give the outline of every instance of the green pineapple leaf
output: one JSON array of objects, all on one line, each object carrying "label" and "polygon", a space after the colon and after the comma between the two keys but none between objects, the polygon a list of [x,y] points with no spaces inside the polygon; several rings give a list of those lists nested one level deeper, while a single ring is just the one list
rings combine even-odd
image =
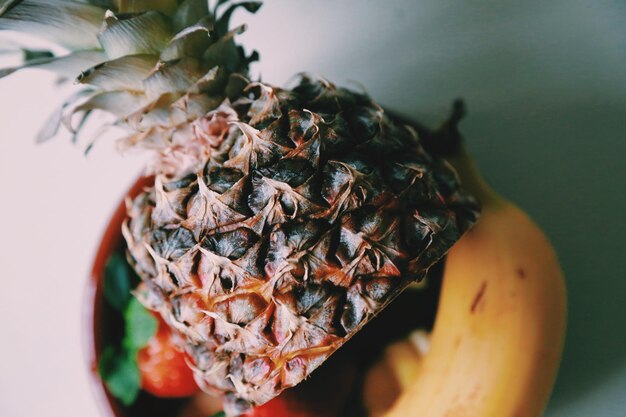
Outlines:
[{"label": "green pineapple leaf", "polygon": [[100,359],[99,366],[99,373],[107,388],[111,394],[126,406],[131,405],[136,399],[140,390],[141,378],[136,359],[136,353],[125,350],[117,350],[109,345],[104,351]]},{"label": "green pineapple leaf", "polygon": [[263,3],[256,1],[247,1],[233,4],[227,8],[225,12],[217,20],[215,26],[215,30],[219,36],[224,36],[228,31],[229,26],[232,15],[238,8],[242,7],[249,12],[254,14],[259,10]]},{"label": "green pineapple leaf", "polygon": [[5,12],[9,10],[22,0],[0,0],[0,16],[2,16]]},{"label": "green pineapple leaf", "polygon": [[109,12],[105,15],[103,27],[98,34],[98,38],[109,59],[114,59],[132,55],[158,55],[167,44],[172,36],[167,18],[158,12],[151,10],[137,15],[122,15],[116,16],[113,12]]},{"label": "green pineapple leaf", "polygon": [[71,50],[96,49],[100,47],[97,36],[106,10],[89,4],[67,0],[46,1],[42,0],[24,0],[22,1],[3,1],[0,5],[0,30],[10,30],[32,34],[43,37]]},{"label": "green pineapple leaf", "polygon": [[227,96],[231,101],[235,101],[237,97],[241,95],[246,87],[250,84],[250,81],[245,77],[240,74],[235,73],[230,75],[227,86],[225,91]]},{"label": "green pineapple leaf", "polygon": [[137,351],[146,345],[156,332],[158,327],[158,323],[154,316],[134,297],[130,301],[124,313],[125,325],[125,335],[123,343],[124,347],[130,351]]},{"label": "green pineapple leaf", "polygon": [[149,10],[155,10],[167,15],[169,15],[176,10],[178,4],[178,0],[118,0],[119,7],[119,11],[126,14],[139,13]]},{"label": "green pineapple leaf", "polygon": [[48,50],[43,50],[27,49],[22,49],[23,57],[24,62],[27,62],[35,60],[44,59],[54,58],[54,54]]},{"label": "green pineapple leaf", "polygon": [[185,0],[179,7],[172,19],[173,28],[177,32],[179,32],[194,25],[200,20],[211,16],[209,12],[208,3],[206,0]]},{"label": "green pineapple leaf", "polygon": [[63,56],[52,56],[44,51],[31,51],[23,50],[23,57],[22,64],[17,66],[0,69],[0,78],[7,76],[18,70],[26,68],[34,68],[46,70],[65,78],[74,76],[86,67],[93,66],[104,61],[106,57],[102,51],[79,51],[67,54]]}]

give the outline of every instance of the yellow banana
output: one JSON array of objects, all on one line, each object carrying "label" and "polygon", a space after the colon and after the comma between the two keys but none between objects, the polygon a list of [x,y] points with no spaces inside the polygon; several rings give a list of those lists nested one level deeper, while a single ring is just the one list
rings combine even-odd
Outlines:
[{"label": "yellow banana", "polygon": [[447,257],[439,306],[428,353],[423,357],[412,381],[384,417],[536,417],[542,414],[552,389],[562,350],[566,315],[566,295],[562,273],[554,251],[544,234],[521,210],[492,191],[482,178],[464,150],[460,149],[456,157],[450,159],[465,186],[483,205],[482,215],[476,225],[452,248]]},{"label": "yellow banana", "polygon": [[368,417],[381,417],[390,408],[401,393],[411,385],[419,374],[423,358],[429,348],[429,336],[427,332],[422,330],[416,330],[406,339],[397,341],[386,347],[381,359],[367,373],[363,386],[363,394],[364,404],[368,412]]}]

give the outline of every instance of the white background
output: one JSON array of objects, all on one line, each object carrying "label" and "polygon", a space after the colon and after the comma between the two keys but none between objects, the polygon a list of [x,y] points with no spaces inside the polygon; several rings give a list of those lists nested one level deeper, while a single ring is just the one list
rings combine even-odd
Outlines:
[{"label": "white background", "polygon": [[[257,17],[247,19],[251,29],[242,38],[261,52],[263,63],[255,67],[267,82],[283,84],[297,71],[314,71],[342,84],[354,81],[364,85],[376,101],[429,123],[442,119],[455,96],[465,97],[471,114],[463,126],[472,152],[494,186],[526,209],[539,222],[553,240],[562,261],[570,290],[570,317],[566,353],[548,417],[626,417],[626,270],[625,265],[626,201],[626,5],[623,0],[481,1],[451,0],[268,0]],[[101,141],[87,158],[82,155],[84,143],[73,147],[65,137],[37,147],[34,143],[36,132],[64,95],[48,74],[30,70],[0,81],[0,417],[97,417],[82,351],[82,297],[91,261],[103,228],[126,188],[141,171],[140,158],[117,155],[110,141]]]}]

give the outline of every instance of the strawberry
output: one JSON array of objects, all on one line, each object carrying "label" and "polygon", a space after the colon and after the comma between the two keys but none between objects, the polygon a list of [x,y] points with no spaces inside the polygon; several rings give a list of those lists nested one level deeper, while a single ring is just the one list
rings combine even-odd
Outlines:
[{"label": "strawberry", "polygon": [[158,397],[184,397],[191,396],[199,391],[193,376],[193,372],[187,364],[188,356],[176,348],[172,340],[172,333],[169,327],[159,317],[159,326],[157,331],[145,347],[139,350],[137,359],[141,377],[141,388]]}]

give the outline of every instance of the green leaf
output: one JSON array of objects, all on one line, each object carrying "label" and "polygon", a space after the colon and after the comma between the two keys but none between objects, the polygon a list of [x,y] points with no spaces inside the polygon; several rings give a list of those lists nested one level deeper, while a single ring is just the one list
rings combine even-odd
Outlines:
[{"label": "green leaf", "polygon": [[84,112],[94,110],[103,110],[120,117],[126,116],[139,109],[145,104],[145,97],[139,94],[135,94],[125,91],[110,91],[95,94],[86,101],[75,108],[72,112]]},{"label": "green leaf", "polygon": [[200,79],[205,73],[197,59],[188,57],[177,61],[159,63],[158,69],[152,72],[149,77],[142,82],[147,96],[150,100],[155,100],[167,93],[184,93],[193,85],[194,81]]},{"label": "green leaf", "polygon": [[223,5],[229,1],[231,0],[217,0],[216,5],[215,3],[214,10],[216,11]]},{"label": "green leaf", "polygon": [[55,56],[54,55],[51,51],[47,50],[41,50],[23,49],[23,58],[25,62],[45,58],[52,58]]},{"label": "green leaf", "polygon": [[133,297],[126,308],[124,315],[126,327],[123,345],[129,350],[138,350],[145,346],[156,332],[158,327],[158,323],[156,319],[137,299]]},{"label": "green leaf", "polygon": [[133,285],[133,275],[122,253],[116,252],[111,255],[105,266],[104,287],[104,294],[105,298],[112,307],[123,313],[132,298],[131,290]]},{"label": "green leaf", "polygon": [[41,69],[55,73],[65,78],[74,77],[83,70],[105,61],[106,57],[104,53],[100,51],[78,51],[62,56],[49,56],[46,51],[30,51],[24,50],[24,63],[20,66],[9,68],[0,69],[0,78],[9,75],[14,72],[24,68],[36,68]]},{"label": "green leaf", "polygon": [[0,0],[0,16],[1,16],[6,12],[19,3],[22,0]]},{"label": "green leaf", "polygon": [[[67,99],[63,103],[53,114],[51,114],[38,133],[36,139],[36,143],[43,143],[56,136],[61,125],[64,113],[69,107],[75,104],[75,103],[86,95],[90,94],[90,90],[84,89],[73,94]],[[105,271],[105,299],[106,297],[106,269]]]},{"label": "green leaf", "polygon": [[38,35],[73,50],[99,48],[97,36],[105,11],[98,7],[83,3],[67,0],[36,0],[8,1],[4,0],[0,5],[0,30],[13,30]]},{"label": "green leaf", "polygon": [[178,2],[175,0],[118,0],[120,13],[138,13],[150,10],[155,10],[163,13],[169,15],[175,11],[178,6]]},{"label": "green leaf", "polygon": [[161,52],[161,60],[166,61],[174,60],[182,58],[186,56],[195,57],[201,57],[203,53],[213,41],[210,36],[212,25],[209,20],[205,18],[199,21],[197,24],[187,27],[173,37],[166,48]]},{"label": "green leaf", "polygon": [[228,98],[233,101],[240,97],[244,90],[250,83],[250,81],[242,75],[234,73],[230,75],[226,89],[226,93]]},{"label": "green leaf", "polygon": [[227,34],[219,38],[219,40],[210,46],[204,53],[204,61],[207,66],[212,67],[218,66],[230,72],[237,72],[240,68],[244,57],[234,41],[235,36],[244,32],[246,28],[245,25],[241,25],[228,32]]},{"label": "green leaf", "polygon": [[76,82],[83,84],[87,84],[95,86],[107,91],[125,90],[127,91],[142,92],[144,89],[143,80],[150,75],[158,60],[158,56],[146,55],[129,55],[99,64],[84,71],[77,77]]},{"label": "green leaf", "polygon": [[217,413],[212,416],[213,417],[226,417],[226,415],[224,411],[221,411]]},{"label": "green leaf", "polygon": [[173,35],[170,32],[169,24],[163,15],[155,11],[151,10],[138,15],[123,15],[117,16],[110,11],[106,12],[103,28],[98,35],[98,38],[100,43],[110,59],[114,59],[129,55],[152,54],[157,55],[167,44]]},{"label": "green leaf", "polygon": [[185,0],[178,8],[172,19],[173,29],[178,32],[197,23],[202,19],[207,18],[211,21],[212,18],[209,12],[207,0]]},{"label": "green leaf", "polygon": [[140,372],[137,364],[135,352],[121,351],[117,351],[113,348],[109,346],[104,351],[100,359],[99,366],[99,371],[100,375],[111,394],[122,402],[126,406],[131,405],[136,399],[140,389],[141,379]]},{"label": "green leaf", "polygon": [[242,7],[246,10],[251,13],[255,13],[259,10],[262,5],[262,2],[252,1],[248,1],[231,5],[218,19],[215,26],[215,30],[219,36],[225,35],[228,31],[229,26],[232,15],[238,8]]}]

